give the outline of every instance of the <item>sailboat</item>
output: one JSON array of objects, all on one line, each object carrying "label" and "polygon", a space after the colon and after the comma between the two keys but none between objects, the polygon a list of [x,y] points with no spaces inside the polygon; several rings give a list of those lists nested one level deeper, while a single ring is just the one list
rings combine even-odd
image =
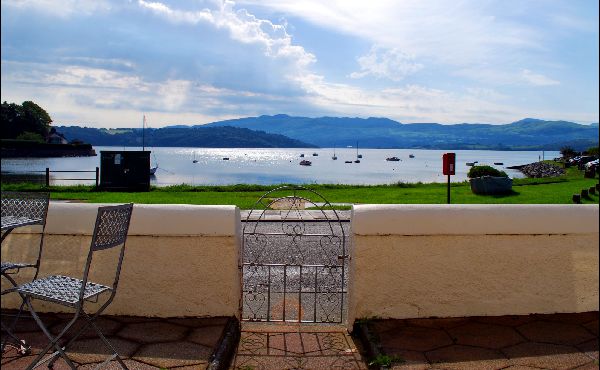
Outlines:
[{"label": "sailboat", "polygon": [[336,147],[334,144],[334,153],[332,157],[332,160],[336,160],[338,159],[335,152]]},{"label": "sailboat", "polygon": [[196,152],[194,152],[194,155],[192,163],[193,161],[193,163],[197,163],[198,161],[196,158]]},{"label": "sailboat", "polygon": [[362,154],[361,156],[358,152],[358,141],[356,145],[357,153],[357,159],[353,162],[355,163],[359,163],[361,162],[359,158],[362,158]]},{"label": "sailboat", "polygon": [[[144,113],[143,118],[142,137],[143,151],[145,151],[145,136],[146,118]],[[151,176],[155,175],[156,172],[158,168],[158,164],[155,158],[155,166],[153,166],[151,165],[149,169],[149,175]]]}]

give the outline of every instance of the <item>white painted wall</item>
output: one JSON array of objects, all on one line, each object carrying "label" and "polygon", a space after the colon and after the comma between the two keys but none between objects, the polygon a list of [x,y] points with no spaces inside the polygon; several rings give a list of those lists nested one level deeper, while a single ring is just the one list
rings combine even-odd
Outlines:
[{"label": "white painted wall", "polygon": [[353,242],[350,293],[350,319],[375,316],[392,318],[427,317],[434,316],[445,317],[591,311],[598,310],[599,210],[598,205],[359,205],[354,207],[352,220]]},{"label": "white painted wall", "polygon": [[[157,205],[135,205],[130,226],[121,276],[116,297],[106,313],[111,314],[167,317],[176,316],[216,316],[237,315],[240,294],[238,262],[240,219],[239,209],[234,206]],[[45,245],[40,276],[60,274],[81,278],[87,255],[99,204],[51,203],[44,237]],[[32,253],[39,239],[39,227],[16,229],[2,244],[2,258],[11,261],[36,260]],[[111,257],[98,254],[100,259],[94,262],[95,269],[90,279],[102,283],[110,282],[114,272]],[[2,298],[2,307],[14,306],[18,301],[16,296],[7,295]],[[42,310],[56,311],[60,306],[41,304]],[[32,275],[20,274],[20,278],[27,279]]]}]

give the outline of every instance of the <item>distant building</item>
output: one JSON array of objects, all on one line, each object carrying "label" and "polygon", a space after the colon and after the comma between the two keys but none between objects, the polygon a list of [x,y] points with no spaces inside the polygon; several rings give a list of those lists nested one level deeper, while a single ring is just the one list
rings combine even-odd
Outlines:
[{"label": "distant building", "polygon": [[67,144],[68,140],[61,134],[57,132],[55,128],[51,128],[50,132],[47,137],[46,139],[47,143],[54,144]]}]

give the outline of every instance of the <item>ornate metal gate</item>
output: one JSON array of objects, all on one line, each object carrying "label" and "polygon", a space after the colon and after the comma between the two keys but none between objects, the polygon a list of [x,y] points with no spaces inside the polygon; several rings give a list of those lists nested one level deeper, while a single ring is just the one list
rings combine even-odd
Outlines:
[{"label": "ornate metal gate", "polygon": [[241,318],[245,321],[324,323],[343,323],[345,318],[347,270],[346,233],[338,213],[325,198],[310,189],[285,186],[266,193],[257,202],[244,222],[241,259],[242,279]]}]

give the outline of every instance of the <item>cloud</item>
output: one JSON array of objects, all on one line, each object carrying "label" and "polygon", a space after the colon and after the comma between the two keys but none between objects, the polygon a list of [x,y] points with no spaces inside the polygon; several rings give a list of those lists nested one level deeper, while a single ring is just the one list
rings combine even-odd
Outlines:
[{"label": "cloud", "polygon": [[300,67],[305,67],[316,61],[316,57],[300,46],[292,44],[292,37],[288,34],[284,25],[275,24],[268,20],[259,18],[249,13],[246,9],[234,10],[234,2],[225,0],[217,10],[205,9],[198,11],[188,11],[173,9],[161,2],[148,2],[144,0],[139,0],[138,3],[141,7],[152,11],[156,14],[164,17],[173,22],[197,24],[201,22],[211,24],[220,29],[226,29],[233,40],[248,44],[258,44],[263,47],[265,55],[275,58],[284,58],[292,61]]},{"label": "cloud", "polygon": [[522,80],[529,84],[536,86],[548,86],[559,85],[560,83],[559,81],[555,80],[541,74],[535,73],[527,69],[522,69],[521,74]]},{"label": "cloud", "polygon": [[424,65],[414,62],[414,58],[397,49],[384,49],[377,46],[373,46],[368,54],[362,56],[357,59],[360,66],[360,71],[351,73],[350,77],[356,79],[371,76],[377,78],[386,78],[395,81],[399,81],[412,74],[422,69]]}]

